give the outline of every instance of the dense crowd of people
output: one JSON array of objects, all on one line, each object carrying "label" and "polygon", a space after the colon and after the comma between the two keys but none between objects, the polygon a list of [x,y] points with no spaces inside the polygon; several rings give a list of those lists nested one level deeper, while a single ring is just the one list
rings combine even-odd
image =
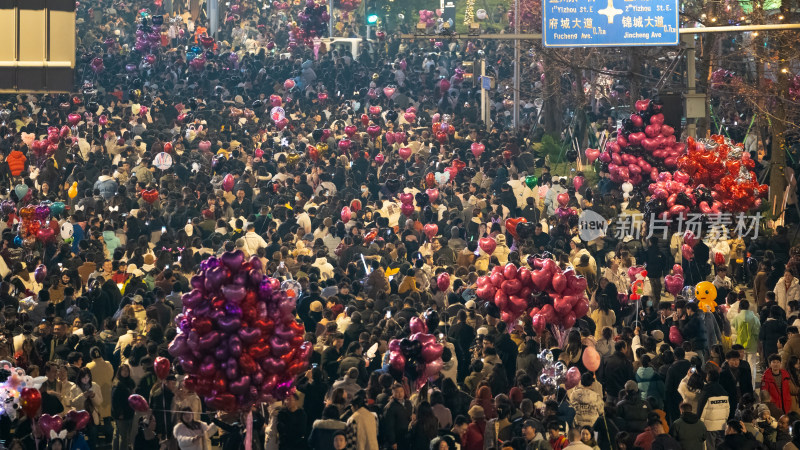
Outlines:
[{"label": "dense crowd of people", "polygon": [[[0,194],[3,215],[0,257],[0,381],[22,380],[41,395],[41,408],[29,415],[10,400],[0,411],[0,441],[7,449],[241,449],[471,450],[790,449],[800,448],[800,248],[793,248],[789,227],[742,237],[700,236],[692,260],[682,259],[683,232],[676,230],[666,238],[624,231],[616,218],[641,212],[648,192],[624,191],[603,172],[589,184],[589,171],[557,176],[532,149],[527,130],[505,130],[510,117],[500,93],[492,104],[493,127],[480,121],[478,94],[460,66],[479,52],[497,57],[489,66],[500,80],[511,77],[511,47],[491,42],[462,44],[402,41],[394,35],[380,38],[373,52],[317,48],[289,23],[300,11],[293,5],[276,12],[247,0],[225,9],[216,39],[208,47],[205,11],[194,2],[164,1],[144,12],[140,3],[85,0],[78,5],[78,94],[20,96],[0,98]],[[265,275],[298,283],[296,315],[315,351],[287,399],[259,405],[239,415],[215,411],[185,383],[185,372],[168,350],[194,274],[206,258],[237,250],[260,260]],[[552,259],[586,278],[591,311],[570,329],[536,328],[527,313],[515,321],[501,320],[501,310],[476,295],[478,277],[509,263],[526,267],[530,255]],[[412,318],[421,317],[442,346],[442,370],[417,384],[389,368],[389,341],[408,337]],[[586,242],[578,233],[577,214],[565,220],[558,214],[560,194],[568,194],[568,209],[597,212],[611,224],[606,234]],[[55,236],[31,231],[21,209],[27,205],[57,205],[49,209]],[[709,280],[716,289],[716,309],[700,309],[692,294],[694,284]],[[142,25],[162,28],[157,50],[135,49]],[[684,270],[689,288],[676,296],[666,292],[663,279]],[[647,267],[640,300],[632,296],[630,268]],[[506,227],[507,218],[525,218],[535,229],[520,237]],[[592,128],[599,138],[616,129],[616,121],[602,114]],[[591,346],[603,357],[598,371],[587,370],[582,354]],[[40,414],[63,417],[59,430],[45,433]],[[58,131],[49,148],[35,151],[32,139],[47,138],[52,126]],[[173,360],[169,374],[159,378],[153,365],[158,357]],[[497,244],[489,254],[477,242],[488,236]],[[128,399],[139,394],[150,407],[142,411]],[[414,195],[414,210],[404,208],[401,194]],[[581,376],[565,383],[566,371],[574,366]],[[350,21],[339,33],[358,36]],[[524,98],[524,115],[537,109]],[[286,117],[272,117],[278,104]]]}]

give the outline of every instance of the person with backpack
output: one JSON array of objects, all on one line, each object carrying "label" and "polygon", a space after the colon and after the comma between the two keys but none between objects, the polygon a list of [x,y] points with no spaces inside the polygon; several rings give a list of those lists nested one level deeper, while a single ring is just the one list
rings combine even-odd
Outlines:
[{"label": "person with backpack", "polygon": [[741,300],[738,314],[734,318],[730,325],[736,332],[736,343],[744,347],[746,354],[746,358],[751,368],[751,377],[755,378],[755,370],[757,361],[758,345],[758,341],[761,325],[759,318],[754,312],[749,309],[749,301],[745,300]]}]

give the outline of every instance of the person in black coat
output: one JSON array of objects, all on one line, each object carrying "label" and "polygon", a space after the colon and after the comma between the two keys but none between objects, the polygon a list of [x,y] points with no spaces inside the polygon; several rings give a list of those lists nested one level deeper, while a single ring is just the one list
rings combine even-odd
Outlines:
[{"label": "person in black coat", "polygon": [[475,329],[467,323],[467,312],[461,309],[456,315],[456,323],[450,329],[448,333],[448,338],[454,344],[458,361],[458,380],[462,380],[468,375],[468,371],[470,360],[469,350],[475,338],[476,334]]},{"label": "person in black coat", "polygon": [[126,364],[119,367],[115,377],[115,382],[112,388],[111,409],[111,415],[115,423],[115,429],[113,437],[115,448],[122,448],[130,442],[131,437],[130,435],[133,428],[132,420],[134,416],[134,411],[128,401],[128,397],[135,392],[135,382],[130,376],[130,367]]},{"label": "person in black coat", "polygon": [[788,326],[785,320],[785,312],[780,306],[774,304],[770,307],[766,308],[768,315],[761,323],[761,327],[759,333],[759,338],[763,347],[762,355],[770,355],[778,352],[777,343],[779,338],[786,335],[786,331]]},{"label": "person in black coat", "polygon": [[324,405],[325,396],[329,388],[328,384],[324,380],[324,376],[321,367],[314,367],[308,371],[298,380],[297,389],[304,394],[304,408],[308,417],[308,424],[310,428],[314,421],[321,418]]},{"label": "person in black coat", "polygon": [[729,401],[731,413],[731,418],[736,410],[738,404],[738,400],[744,393],[753,393],[753,380],[749,369],[740,365],[740,356],[739,352],[735,350],[731,350],[726,355],[726,364],[724,364],[720,373],[719,383],[729,393]]},{"label": "person in black coat", "polygon": [[381,433],[384,439],[383,443],[389,448],[393,448],[396,445],[397,450],[403,450],[408,448],[408,440],[406,437],[409,427],[413,410],[410,402],[405,397],[405,391],[401,383],[395,382],[392,386],[392,398],[386,406],[383,411],[381,423]]},{"label": "person in black coat", "polygon": [[660,301],[662,289],[661,277],[665,274],[666,270],[667,259],[663,251],[659,246],[659,239],[656,235],[649,238],[649,245],[645,251],[644,258],[646,264],[648,277],[650,281],[653,294],[656,301]]},{"label": "person in black coat", "polygon": [[344,332],[344,347],[347,348],[349,347],[350,343],[359,342],[359,337],[362,332],[367,330],[362,322],[362,317],[360,312],[356,311],[351,314],[351,323],[347,327]]},{"label": "person in black coat", "polygon": [[225,432],[220,438],[221,450],[239,450],[244,447],[245,425],[236,420],[232,423],[228,423],[222,420],[222,413],[218,411],[216,417],[212,418],[212,422],[218,427]]},{"label": "person in black coat", "polygon": [[668,421],[672,423],[680,417],[680,413],[679,406],[681,401],[681,397],[678,390],[681,380],[686,376],[691,366],[691,362],[685,359],[685,353],[684,349],[680,347],[676,347],[674,354],[677,360],[671,364],[667,372],[665,383],[665,411],[668,417]]},{"label": "person in black coat", "polygon": [[156,421],[156,433],[163,439],[173,439],[173,434],[174,422],[171,407],[175,395],[174,393],[177,383],[175,375],[170,374],[162,384],[157,389],[153,390],[150,399],[149,404]]},{"label": "person in black coat", "polygon": [[323,351],[321,357],[321,367],[329,382],[338,378],[339,360],[344,341],[344,335],[337,331],[331,338],[330,336],[331,342]]},{"label": "person in black coat", "polygon": [[299,401],[298,394],[294,393],[287,397],[284,403],[285,406],[278,412],[277,419],[277,430],[279,438],[278,450],[303,450],[307,448],[307,418],[304,410],[298,406]]},{"label": "person in black coat", "polygon": [[676,313],[674,318],[678,318],[677,326],[684,340],[690,341],[694,349],[699,352],[704,352],[708,350],[707,333],[704,319],[696,302],[690,303],[683,301],[678,301],[676,304]]},{"label": "person in black coat", "polygon": [[510,335],[506,332],[507,326],[506,322],[501,321],[496,325],[498,336],[495,340],[494,346],[502,362],[506,372],[507,379],[512,380],[514,379],[516,371],[516,362],[518,354],[518,346],[511,340]]},{"label": "person in black coat", "polygon": [[747,432],[742,426],[741,422],[737,420],[729,420],[727,423],[727,429],[722,444],[716,448],[720,450],[755,450],[763,447],[762,446],[751,433]]},{"label": "person in black coat", "polygon": [[615,352],[602,360],[598,373],[598,378],[603,386],[610,400],[615,399],[623,388],[626,382],[635,378],[635,374],[632,364],[627,358],[625,353],[627,346],[626,341],[617,341],[615,344]]},{"label": "person in black coat", "polygon": [[644,401],[635,381],[629,380],[625,385],[625,396],[617,405],[617,416],[621,419],[621,423],[624,423],[623,429],[635,435],[644,431],[647,426],[648,413],[650,412],[650,408]]}]

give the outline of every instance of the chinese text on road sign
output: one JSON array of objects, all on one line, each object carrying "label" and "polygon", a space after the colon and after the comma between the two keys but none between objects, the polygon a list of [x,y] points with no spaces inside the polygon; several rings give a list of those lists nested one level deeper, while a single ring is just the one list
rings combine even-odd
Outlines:
[{"label": "chinese text on road sign", "polygon": [[678,45],[678,0],[543,0],[543,44],[548,47],[636,46],[646,45],[653,46]]}]

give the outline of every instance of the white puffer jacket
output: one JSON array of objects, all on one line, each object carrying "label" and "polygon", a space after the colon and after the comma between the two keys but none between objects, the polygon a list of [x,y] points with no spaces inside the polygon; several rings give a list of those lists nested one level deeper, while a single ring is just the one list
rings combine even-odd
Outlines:
[{"label": "white puffer jacket", "polygon": [[569,397],[570,405],[575,409],[575,416],[574,420],[576,427],[589,426],[593,426],[599,416],[603,413],[604,407],[604,403],[602,397],[590,387],[586,387],[579,385],[574,390]]},{"label": "white puffer jacket", "polygon": [[730,412],[729,399],[727,395],[722,395],[718,396],[713,396],[708,398],[702,412],[701,419],[706,427],[707,431],[722,431],[728,419]]}]

